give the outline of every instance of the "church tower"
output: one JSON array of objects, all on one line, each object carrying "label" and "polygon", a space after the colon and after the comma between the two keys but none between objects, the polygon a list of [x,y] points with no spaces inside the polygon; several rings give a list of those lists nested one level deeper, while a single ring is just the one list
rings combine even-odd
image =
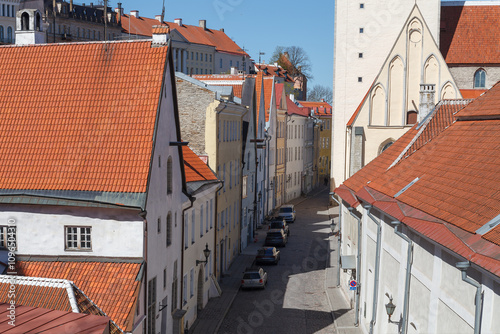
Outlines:
[{"label": "church tower", "polygon": [[16,17],[16,45],[41,44],[45,43],[45,34],[43,31],[43,23],[41,14],[39,10],[35,9],[22,9],[17,12]]},{"label": "church tower", "polygon": [[332,138],[332,187],[337,187],[347,178],[348,172],[345,165],[346,147],[346,125],[362,101],[365,93],[369,90],[379,71],[402,29],[408,16],[415,4],[417,4],[435,40],[439,46],[440,14],[441,0],[361,0],[357,1],[337,0],[335,4],[334,35],[334,94]]}]

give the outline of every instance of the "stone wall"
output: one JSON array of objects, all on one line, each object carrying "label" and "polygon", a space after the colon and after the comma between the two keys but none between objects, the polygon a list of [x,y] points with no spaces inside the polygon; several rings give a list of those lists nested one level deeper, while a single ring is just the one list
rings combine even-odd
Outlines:
[{"label": "stone wall", "polygon": [[189,147],[198,155],[206,155],[207,153],[205,149],[205,131],[206,109],[215,99],[215,93],[178,78],[176,78],[176,83],[181,131],[182,141],[189,141]]},{"label": "stone wall", "polygon": [[450,71],[452,74],[459,89],[474,89],[474,76],[475,72],[479,69],[483,69],[486,73],[486,89],[490,89],[494,84],[500,81],[500,67],[484,66],[483,67],[477,66],[457,66],[449,65]]}]

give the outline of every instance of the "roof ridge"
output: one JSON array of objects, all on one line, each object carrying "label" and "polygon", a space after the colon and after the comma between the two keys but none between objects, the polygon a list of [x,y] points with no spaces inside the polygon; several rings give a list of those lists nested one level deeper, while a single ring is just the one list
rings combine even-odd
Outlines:
[{"label": "roof ridge", "polygon": [[133,43],[137,43],[152,42],[152,37],[147,39],[130,39],[126,40],[98,41],[82,41],[67,43],[55,43],[33,44],[14,44],[0,45],[0,48],[13,48],[34,47],[39,47],[62,46],[67,46],[65,47],[76,45],[100,44],[110,44]]}]

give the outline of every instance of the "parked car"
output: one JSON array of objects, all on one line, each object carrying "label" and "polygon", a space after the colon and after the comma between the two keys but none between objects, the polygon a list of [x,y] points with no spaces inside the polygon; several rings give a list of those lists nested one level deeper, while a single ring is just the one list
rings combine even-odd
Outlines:
[{"label": "parked car", "polygon": [[293,204],[285,204],[287,205],[282,205],[279,210],[279,216],[284,218],[288,223],[294,222],[296,217],[296,213]]},{"label": "parked car", "polygon": [[281,246],[285,247],[288,240],[288,238],[286,234],[283,229],[270,229],[267,234],[265,241],[265,245],[268,246]]},{"label": "parked car", "polygon": [[267,281],[268,277],[266,272],[262,268],[258,267],[251,268],[247,268],[244,273],[241,282],[241,289],[248,288],[265,288]]},{"label": "parked car", "polygon": [[283,217],[279,217],[275,220],[271,221],[269,225],[269,229],[282,229],[288,237],[290,234],[290,230],[288,225]]},{"label": "parked car", "polygon": [[255,263],[262,263],[260,264],[268,263],[272,263],[277,265],[280,259],[280,251],[278,250],[274,247],[263,247],[259,249],[258,248],[257,254],[255,259]]}]

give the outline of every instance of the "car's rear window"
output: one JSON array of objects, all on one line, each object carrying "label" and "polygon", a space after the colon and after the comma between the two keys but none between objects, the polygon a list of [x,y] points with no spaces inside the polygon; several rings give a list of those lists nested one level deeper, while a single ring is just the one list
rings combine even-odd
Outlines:
[{"label": "car's rear window", "polygon": [[262,250],[263,249],[259,250],[258,251],[258,255],[272,255],[273,253],[272,249],[268,249]]},{"label": "car's rear window", "polygon": [[282,222],[274,222],[272,223],[271,223],[270,227],[273,228],[278,228],[278,229],[282,228],[283,224]]},{"label": "car's rear window", "polygon": [[243,277],[243,279],[260,279],[260,277],[259,273],[245,273]]},{"label": "car's rear window", "polygon": [[277,232],[271,232],[267,234],[268,237],[277,238],[281,238],[282,236],[282,234]]},{"label": "car's rear window", "polygon": [[283,207],[285,208],[280,208],[280,213],[289,213],[293,212],[292,208],[290,207]]}]

